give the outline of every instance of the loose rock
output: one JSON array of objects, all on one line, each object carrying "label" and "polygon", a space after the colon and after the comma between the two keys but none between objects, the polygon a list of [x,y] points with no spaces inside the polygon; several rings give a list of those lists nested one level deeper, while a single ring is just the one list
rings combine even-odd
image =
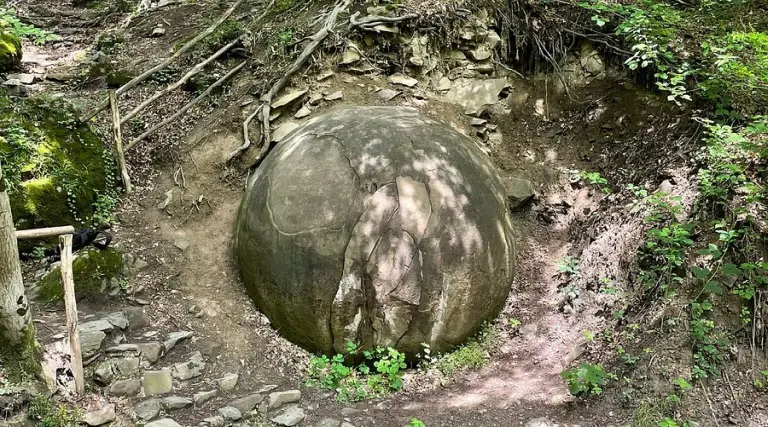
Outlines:
[{"label": "loose rock", "polygon": [[170,396],[163,399],[162,403],[165,408],[169,410],[175,410],[182,409],[187,407],[192,406],[193,402],[191,399],[183,397],[175,396]]},{"label": "loose rock", "polygon": [[167,368],[159,371],[146,371],[142,380],[145,395],[149,396],[154,395],[166,394],[172,392],[173,384],[171,370]]},{"label": "loose rock", "polygon": [[109,390],[109,394],[113,396],[125,396],[127,397],[136,395],[141,387],[141,381],[138,379],[126,379],[124,380],[119,380],[115,382],[111,385]]},{"label": "loose rock", "polygon": [[241,412],[236,408],[231,406],[227,406],[219,409],[218,414],[227,420],[234,421],[239,420],[242,416]]},{"label": "loose rock", "polygon": [[361,56],[357,49],[354,45],[350,45],[350,46],[344,53],[339,64],[342,65],[347,65],[352,64],[360,60]]},{"label": "loose rock", "polygon": [[238,409],[243,414],[248,412],[252,410],[260,403],[264,400],[263,395],[259,394],[253,394],[231,401],[228,406],[234,407]]},{"label": "loose rock", "polygon": [[193,394],[193,401],[195,406],[199,406],[212,399],[218,396],[218,390],[211,390],[209,391],[201,392]]},{"label": "loose rock", "polygon": [[221,416],[213,416],[215,417],[204,418],[204,423],[210,427],[220,427],[225,425],[226,424],[226,420]]},{"label": "loose rock", "polygon": [[126,357],[113,360],[112,365],[113,372],[117,375],[123,377],[127,377],[132,376],[138,374],[139,370],[139,358],[133,357]]},{"label": "loose rock", "polygon": [[116,417],[114,404],[108,404],[99,409],[99,410],[86,413],[83,417],[83,422],[90,426],[100,426],[107,423],[112,422]]},{"label": "loose rock", "polygon": [[466,115],[479,116],[490,106],[494,104],[498,101],[500,92],[509,86],[509,83],[504,79],[474,80],[461,78],[454,81],[452,89],[446,94],[447,100],[462,106]]},{"label": "loose rock", "polygon": [[288,93],[272,103],[271,107],[275,109],[289,105],[293,103],[299,99],[309,91],[306,88],[301,90],[295,90]]},{"label": "loose rock", "polygon": [[182,252],[187,250],[186,249],[190,246],[190,242],[188,240],[184,239],[175,239],[173,243],[175,247],[182,251]]},{"label": "loose rock", "polygon": [[147,343],[142,343],[136,344],[138,350],[145,359],[151,363],[157,362],[162,354],[163,346],[160,342],[151,342]]},{"label": "loose rock", "polygon": [[194,352],[188,361],[174,364],[173,371],[173,377],[183,381],[202,375],[205,365],[201,352]]},{"label": "loose rock", "polygon": [[343,98],[343,93],[342,91],[339,91],[335,92],[325,96],[324,98],[326,101],[330,101],[339,100]]},{"label": "loose rock", "polygon": [[281,413],[275,417],[272,418],[271,421],[277,424],[284,426],[295,426],[303,420],[305,416],[303,409],[297,406],[292,406],[287,408]]},{"label": "loose rock", "polygon": [[115,327],[122,330],[127,328],[130,324],[128,319],[124,312],[116,312],[112,313],[105,317],[105,320]]},{"label": "loose rock", "polygon": [[146,427],[182,427],[181,425],[172,419],[168,418],[164,418],[164,419],[157,420],[149,423],[144,426]]},{"label": "loose rock", "polygon": [[150,322],[150,319],[148,315],[142,307],[129,307],[122,310],[129,322],[129,330],[135,330],[149,326]]},{"label": "loose rock", "polygon": [[525,427],[554,427],[557,425],[554,423],[546,418],[538,418],[528,421],[525,425]]},{"label": "loose rock", "polygon": [[393,84],[405,86],[409,87],[413,87],[417,85],[419,81],[414,78],[400,74],[396,74],[389,77],[388,81]]},{"label": "loose rock", "polygon": [[295,122],[286,122],[282,124],[273,132],[272,137],[273,142],[278,142],[285,138],[286,136],[294,130],[299,127],[299,124]]},{"label": "loose rock", "polygon": [[523,179],[512,178],[504,182],[507,199],[510,208],[513,212],[519,210],[534,197],[535,191],[531,182]]},{"label": "loose rock", "polygon": [[269,394],[269,409],[271,410],[279,407],[285,404],[290,403],[298,402],[301,398],[301,392],[298,390],[291,390],[287,391],[275,392]]},{"label": "loose rock", "polygon": [[142,420],[147,421],[156,418],[159,414],[161,410],[161,401],[158,399],[150,399],[140,403],[135,407],[134,411],[137,417]]},{"label": "loose rock", "polygon": [[341,421],[335,419],[329,418],[325,418],[321,420],[314,426],[317,427],[340,427],[341,423]]},{"label": "loose rock", "polygon": [[221,378],[216,380],[221,390],[227,392],[232,391],[236,386],[239,378],[238,374],[230,373],[229,374],[225,374],[225,376]]},{"label": "loose rock", "polygon": [[380,98],[386,101],[390,101],[396,97],[400,94],[400,92],[390,89],[384,89],[380,91],[377,94]]},{"label": "loose rock", "polygon": [[295,113],[294,117],[298,119],[300,119],[309,116],[312,112],[309,108],[309,107],[305,105]]},{"label": "loose rock", "polygon": [[194,333],[190,331],[181,331],[179,332],[173,332],[168,335],[168,339],[165,340],[163,344],[166,352],[168,352],[175,347],[178,342],[190,338]]}]

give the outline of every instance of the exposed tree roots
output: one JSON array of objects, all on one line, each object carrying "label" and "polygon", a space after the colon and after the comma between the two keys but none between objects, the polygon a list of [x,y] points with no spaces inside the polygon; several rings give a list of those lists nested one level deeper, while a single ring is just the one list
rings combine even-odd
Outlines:
[{"label": "exposed tree roots", "polygon": [[327,37],[334,29],[340,13],[347,10],[353,0],[343,0],[334,7],[325,20],[322,28],[309,38],[310,42],[304,49],[300,55],[277,82],[273,85],[269,91],[261,100],[261,105],[247,117],[243,124],[243,144],[227,156],[226,162],[230,163],[248,149],[251,145],[248,128],[252,120],[260,113],[261,119],[261,146],[253,164],[260,162],[268,152],[271,144],[270,121],[271,106],[274,96],[282,90],[293,75],[300,70]]}]

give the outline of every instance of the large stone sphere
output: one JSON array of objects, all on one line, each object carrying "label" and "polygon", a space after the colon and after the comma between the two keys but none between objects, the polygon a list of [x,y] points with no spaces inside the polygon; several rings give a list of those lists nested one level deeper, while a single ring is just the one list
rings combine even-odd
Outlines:
[{"label": "large stone sphere", "polygon": [[326,353],[343,352],[350,341],[362,348],[390,345],[412,357],[421,351],[425,342],[434,351],[446,351],[462,343],[502,309],[513,279],[515,256],[510,221],[501,181],[488,159],[470,138],[409,108],[377,107],[353,107],[313,118],[292,132],[269,154],[251,178],[239,210],[235,246],[240,270],[249,294],[283,337],[311,351]]}]

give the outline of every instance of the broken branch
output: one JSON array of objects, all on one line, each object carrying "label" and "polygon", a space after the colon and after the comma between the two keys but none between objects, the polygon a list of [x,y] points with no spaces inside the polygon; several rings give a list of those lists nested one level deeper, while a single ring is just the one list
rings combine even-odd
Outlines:
[{"label": "broken branch", "polygon": [[347,10],[352,2],[352,0],[341,0],[329,14],[324,23],[322,28],[313,35],[309,37],[310,42],[304,49],[300,55],[277,82],[273,85],[269,91],[262,99],[261,105],[252,113],[249,116],[243,124],[243,134],[244,144],[232,152],[227,157],[227,162],[231,162],[235,158],[246,150],[247,150],[251,143],[248,135],[248,125],[259,112],[261,112],[262,126],[261,138],[262,145],[254,163],[256,163],[264,157],[269,149],[271,141],[270,128],[270,114],[272,99],[286,84],[293,74],[300,70],[314,52],[335,27],[338,16],[342,11]]},{"label": "broken branch", "polygon": [[148,130],[132,141],[125,147],[125,151],[129,150],[139,142],[150,136],[160,129],[169,124],[182,115],[191,108],[212,92],[212,90],[219,86],[238,72],[247,64],[247,60],[243,62],[230,71],[225,75],[212,84],[202,93],[179,110],[174,114]]},{"label": "broken branch", "polygon": [[[225,21],[244,0],[238,0],[234,5],[218,18],[219,19],[190,41],[183,46],[170,57],[164,61],[149,70],[138,76],[119,88],[116,92],[118,96],[126,92],[141,83],[155,73],[165,68],[176,59],[191,48],[198,42],[212,33]],[[108,98],[99,103],[95,110],[82,117],[81,121],[86,122],[94,117],[109,106],[109,100]]]},{"label": "broken branch", "polygon": [[121,125],[122,125],[142,111],[146,107],[161,97],[180,87],[193,77],[202,71],[204,67],[212,62],[231,48],[240,41],[239,37],[232,42],[223,47],[218,51],[204,61],[197,64],[179,80],[162,90],[157,92],[152,96],[143,102],[122,118]]},{"label": "broken branch", "polygon": [[110,90],[109,94],[109,98],[112,114],[113,124],[113,128],[117,158],[118,168],[120,172],[126,195],[132,192],[132,186],[130,178],[127,170],[122,141],[121,124],[118,104],[117,103],[117,97],[114,90]]}]

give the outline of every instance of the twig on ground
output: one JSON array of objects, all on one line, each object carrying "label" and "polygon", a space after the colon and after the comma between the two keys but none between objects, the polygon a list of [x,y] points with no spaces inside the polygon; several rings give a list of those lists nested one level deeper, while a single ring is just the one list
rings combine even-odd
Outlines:
[{"label": "twig on ground", "polygon": [[310,37],[311,42],[306,46],[300,55],[277,82],[273,85],[267,94],[262,98],[260,106],[252,113],[248,117],[243,124],[243,145],[239,147],[227,156],[227,163],[229,163],[248,149],[251,144],[248,134],[248,126],[260,111],[262,124],[261,141],[261,148],[253,163],[254,164],[258,163],[266,154],[269,149],[271,143],[270,126],[270,114],[272,99],[279,91],[281,91],[293,74],[300,70],[314,52],[331,32],[334,28],[338,19],[338,15],[343,11],[347,10],[351,4],[353,0],[343,0],[337,4],[329,14],[324,23],[322,28]]},{"label": "twig on ground", "polygon": [[717,427],[719,427],[720,426],[711,400],[710,399],[705,386],[703,382],[699,381],[700,385],[701,386],[707,401],[710,410],[711,416]]},{"label": "twig on ground", "polygon": [[[223,14],[211,25],[183,46],[167,59],[149,70],[138,76],[119,88],[116,92],[118,96],[126,92],[141,83],[155,73],[165,68],[191,48],[198,42],[214,32],[234,11],[238,7],[242,4],[244,0],[239,0]],[[109,106],[108,98],[99,103],[95,110],[82,117],[81,121],[86,122],[94,117]]]},{"label": "twig on ground", "polygon": [[219,86],[238,72],[248,63],[244,61],[218,80],[209,86],[206,90],[175,113],[139,136],[129,143],[125,148],[126,151],[130,150],[135,145],[165,126],[169,124],[182,115],[193,106],[200,102],[204,98],[212,92],[212,90]]}]

